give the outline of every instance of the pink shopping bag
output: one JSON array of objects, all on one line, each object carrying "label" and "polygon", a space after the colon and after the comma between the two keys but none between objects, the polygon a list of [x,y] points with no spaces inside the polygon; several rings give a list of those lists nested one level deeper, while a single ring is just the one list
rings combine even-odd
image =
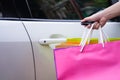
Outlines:
[{"label": "pink shopping bag", "polygon": [[101,44],[90,44],[85,46],[83,52],[80,52],[80,50],[81,46],[72,47],[56,49],[54,50],[55,64],[56,66],[57,80],[120,80],[120,41],[115,41],[113,42],[109,42],[105,43],[105,45],[103,48]]}]

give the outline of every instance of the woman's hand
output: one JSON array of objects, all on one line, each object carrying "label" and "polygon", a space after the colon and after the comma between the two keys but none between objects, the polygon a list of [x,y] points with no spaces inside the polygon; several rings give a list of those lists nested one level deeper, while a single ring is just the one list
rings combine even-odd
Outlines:
[{"label": "woman's hand", "polygon": [[[93,29],[97,29],[101,26],[104,26],[105,24],[108,20],[106,17],[104,17],[102,12],[103,11],[99,12],[95,14],[94,14],[91,16],[87,17],[82,20],[82,22],[90,21],[94,21],[94,24]],[[85,26],[88,28],[89,28],[92,26],[90,25]]]}]

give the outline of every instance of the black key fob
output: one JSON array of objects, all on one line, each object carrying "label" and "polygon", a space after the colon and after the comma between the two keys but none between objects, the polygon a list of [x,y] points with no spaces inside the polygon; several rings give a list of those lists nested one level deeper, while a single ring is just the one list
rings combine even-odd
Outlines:
[{"label": "black key fob", "polygon": [[81,22],[81,25],[85,25],[86,26],[95,22],[96,21],[87,21],[85,22]]}]

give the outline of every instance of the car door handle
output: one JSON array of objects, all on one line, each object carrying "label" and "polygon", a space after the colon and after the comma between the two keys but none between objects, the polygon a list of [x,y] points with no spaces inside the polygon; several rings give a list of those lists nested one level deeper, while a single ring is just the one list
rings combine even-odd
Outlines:
[{"label": "car door handle", "polygon": [[50,39],[40,39],[39,42],[41,45],[46,45],[58,43],[66,42],[68,40],[65,38],[52,38]]}]

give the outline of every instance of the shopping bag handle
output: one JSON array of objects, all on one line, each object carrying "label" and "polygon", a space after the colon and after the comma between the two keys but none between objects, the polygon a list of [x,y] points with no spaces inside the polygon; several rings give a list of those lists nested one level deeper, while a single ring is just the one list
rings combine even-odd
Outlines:
[{"label": "shopping bag handle", "polygon": [[93,26],[95,24],[92,24],[91,27],[87,33],[87,35],[85,35],[86,31],[87,28],[86,28],[81,41],[80,45],[81,47],[80,52],[82,52],[85,45],[89,37],[91,32],[92,32]]},{"label": "shopping bag handle", "polygon": [[[87,33],[87,36],[86,34],[85,36],[86,32],[87,27],[85,30],[80,44],[81,47],[80,52],[82,52],[84,47],[88,41],[88,45],[89,44],[91,36],[92,36],[93,28],[94,24],[91,24],[91,27]],[[108,37],[103,31],[101,27],[101,25],[98,30],[99,30],[99,36],[100,34],[99,43],[102,43],[103,48],[104,46],[104,42],[109,42]]]},{"label": "shopping bag handle", "polygon": [[[85,26],[93,24],[95,21],[84,21],[86,22],[80,22],[82,23],[80,24]],[[87,32],[87,28],[86,26],[81,40],[80,46],[81,44],[82,46],[82,43],[85,38],[85,36]],[[89,32],[92,33],[94,31]],[[91,28],[93,28],[92,26]],[[90,28],[90,30],[91,30],[91,29]]]}]

